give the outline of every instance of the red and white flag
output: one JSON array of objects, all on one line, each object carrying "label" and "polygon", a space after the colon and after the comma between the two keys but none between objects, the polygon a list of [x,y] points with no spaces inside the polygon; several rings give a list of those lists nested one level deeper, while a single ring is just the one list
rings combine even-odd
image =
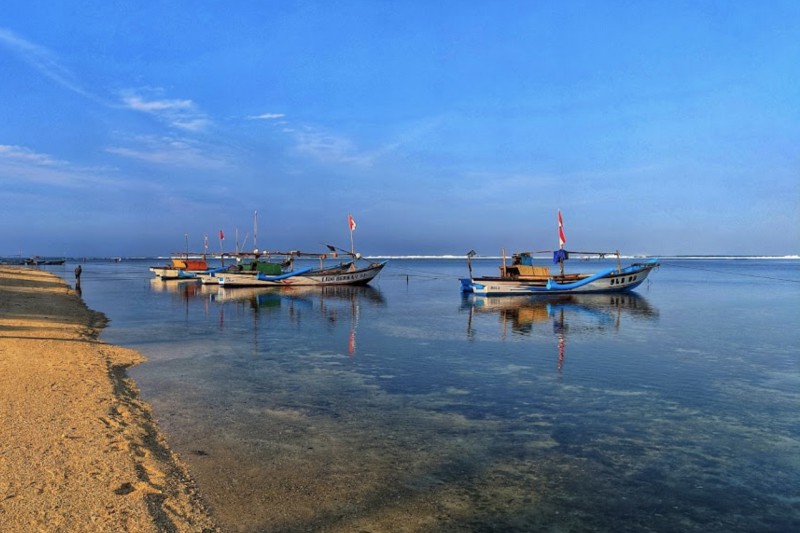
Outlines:
[{"label": "red and white flag", "polygon": [[224,240],[224,234],[222,230],[220,228],[219,233],[219,238],[220,240]]},{"label": "red and white flag", "polygon": [[351,214],[348,214],[348,222],[349,228],[351,232],[355,230],[356,228],[356,223],[354,219]]},{"label": "red and white flag", "polygon": [[558,210],[558,223],[559,241],[559,245],[562,249],[566,242],[565,236],[563,228],[563,221],[562,216],[560,210]]}]

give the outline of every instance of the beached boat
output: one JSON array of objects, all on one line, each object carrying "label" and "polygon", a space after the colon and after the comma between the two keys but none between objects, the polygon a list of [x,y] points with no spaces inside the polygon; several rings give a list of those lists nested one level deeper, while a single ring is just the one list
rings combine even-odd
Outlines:
[{"label": "beached boat", "polygon": [[[626,292],[634,289],[643,283],[653,269],[659,266],[657,258],[647,258],[622,268],[619,252],[572,252],[564,249],[565,239],[561,214],[559,210],[558,217],[559,249],[555,251],[517,253],[512,255],[512,263],[508,265],[504,250],[499,276],[489,276],[473,277],[471,259],[476,254],[473,250],[467,256],[469,277],[460,279],[462,291],[485,296],[493,296],[537,294],[593,293],[616,292]],[[615,254],[617,261],[616,267],[607,268],[594,273],[565,273],[564,264],[571,254],[586,257],[597,256],[601,258]],[[534,264],[534,254],[552,254],[553,262],[559,265],[559,273],[553,274],[548,266]]]}]

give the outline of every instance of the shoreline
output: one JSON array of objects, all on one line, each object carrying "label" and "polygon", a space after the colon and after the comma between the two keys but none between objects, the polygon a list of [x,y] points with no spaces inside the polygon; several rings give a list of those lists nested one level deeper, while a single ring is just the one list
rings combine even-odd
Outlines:
[{"label": "shoreline", "polygon": [[146,359],[134,350],[104,343],[97,338],[108,321],[102,313],[91,310],[61,276],[26,267],[0,266],[0,428],[0,522],[4,530],[177,532],[220,531],[184,462],[170,449],[153,416],[150,406],[140,399],[137,385],[126,375],[126,369]]}]

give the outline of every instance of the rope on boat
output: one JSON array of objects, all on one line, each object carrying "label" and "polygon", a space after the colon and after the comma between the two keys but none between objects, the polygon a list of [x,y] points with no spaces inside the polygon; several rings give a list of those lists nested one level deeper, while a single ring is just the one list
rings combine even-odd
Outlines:
[{"label": "rope on boat", "polygon": [[697,267],[667,263],[661,262],[661,267],[665,266],[681,268],[711,272],[716,273],[728,274],[765,279],[775,281],[780,281],[794,283],[800,283],[800,280],[781,278],[777,277],[743,273],[726,270],[721,270]]}]

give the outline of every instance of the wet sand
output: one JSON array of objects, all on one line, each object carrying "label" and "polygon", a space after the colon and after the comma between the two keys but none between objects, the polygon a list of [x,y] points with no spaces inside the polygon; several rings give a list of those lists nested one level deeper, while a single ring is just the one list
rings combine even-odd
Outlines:
[{"label": "wet sand", "polygon": [[16,267],[0,267],[0,530],[14,532],[42,531],[55,532],[77,531],[184,532],[219,531],[184,464],[169,448],[155,423],[150,407],[139,399],[137,387],[125,374],[126,368],[145,360],[138,352],[100,342],[97,337],[107,321],[103,315],[90,310],[64,280],[48,272]]}]

